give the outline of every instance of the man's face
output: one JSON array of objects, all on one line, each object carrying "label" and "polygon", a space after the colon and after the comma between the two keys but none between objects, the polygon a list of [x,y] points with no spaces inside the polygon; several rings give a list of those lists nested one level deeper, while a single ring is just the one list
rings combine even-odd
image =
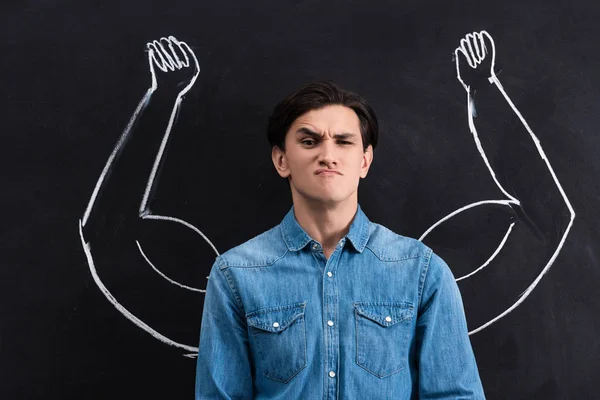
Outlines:
[{"label": "man's face", "polygon": [[285,140],[286,151],[282,152],[278,147],[273,147],[272,158],[279,175],[289,180],[294,200],[304,199],[306,202],[333,205],[349,200],[356,201],[359,180],[366,176],[372,160],[373,152],[371,145],[364,152],[358,117],[352,109],[339,105],[332,105],[319,109],[310,111],[297,118],[288,130]]}]

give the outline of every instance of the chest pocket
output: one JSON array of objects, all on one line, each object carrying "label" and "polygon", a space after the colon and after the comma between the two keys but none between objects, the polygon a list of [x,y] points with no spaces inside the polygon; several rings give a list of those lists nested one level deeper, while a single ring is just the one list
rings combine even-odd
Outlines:
[{"label": "chest pocket", "polygon": [[412,304],[401,302],[355,302],[356,342],[356,363],[370,373],[380,378],[384,378],[400,371],[408,365],[408,354],[410,338],[412,328],[413,310]]},{"label": "chest pocket", "polygon": [[258,357],[256,364],[256,368],[269,378],[278,382],[287,383],[305,367],[307,362],[306,351],[306,337],[304,317],[306,302],[288,305],[266,308],[249,313],[246,316],[250,332],[251,346],[255,348],[255,352]]}]

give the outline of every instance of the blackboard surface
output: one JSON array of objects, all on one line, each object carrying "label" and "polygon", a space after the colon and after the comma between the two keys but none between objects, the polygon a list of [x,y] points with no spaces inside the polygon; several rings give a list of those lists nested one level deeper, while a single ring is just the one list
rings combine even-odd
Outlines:
[{"label": "blackboard surface", "polygon": [[[164,1],[55,1],[4,2],[0,9],[0,108],[2,112],[2,227],[0,281],[0,399],[192,398],[195,358],[206,277],[216,255],[277,224],[291,205],[288,186],[274,172],[266,136],[266,120],[276,102],[299,85],[325,77],[368,98],[380,119],[381,133],[372,169],[359,188],[359,201],[370,219],[406,236],[421,238],[449,263],[459,281],[484,388],[489,399],[597,399],[600,358],[599,224],[600,122],[600,3],[592,1],[290,1],[250,2]],[[169,121],[182,80],[155,69],[158,89],[143,103],[152,81],[147,43],[170,35],[188,44],[201,70],[183,98],[169,130]],[[458,48],[467,34],[485,32],[486,54],[472,69]],[[138,208],[166,131],[170,131],[148,195],[146,214],[168,216],[172,219],[140,218]],[[474,130],[469,125],[467,94],[456,73],[474,89]],[[438,225],[439,221],[466,206],[464,210]],[[497,81],[487,80],[491,66]],[[113,153],[113,167],[103,172]]]}]

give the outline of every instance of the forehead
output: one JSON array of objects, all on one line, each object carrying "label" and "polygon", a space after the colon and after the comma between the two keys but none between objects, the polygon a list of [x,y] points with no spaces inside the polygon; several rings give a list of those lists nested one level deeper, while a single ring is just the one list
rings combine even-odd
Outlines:
[{"label": "forehead", "polygon": [[324,133],[328,132],[333,133],[342,133],[340,132],[360,134],[360,122],[356,113],[351,108],[340,105],[330,105],[318,109],[312,110],[298,117],[291,125],[290,131],[294,132],[298,129],[304,127],[308,127],[317,132]]}]

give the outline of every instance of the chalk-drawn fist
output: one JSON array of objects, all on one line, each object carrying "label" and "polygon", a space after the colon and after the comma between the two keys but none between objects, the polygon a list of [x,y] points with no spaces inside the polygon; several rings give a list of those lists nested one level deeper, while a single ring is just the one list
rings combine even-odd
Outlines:
[{"label": "chalk-drawn fist", "polygon": [[148,57],[152,79],[152,89],[164,88],[178,92],[179,96],[183,96],[193,85],[200,71],[198,60],[189,46],[184,42],[177,40],[173,35],[167,38],[163,37],[157,40],[147,43]]},{"label": "chalk-drawn fist", "polygon": [[456,65],[458,79],[467,92],[478,85],[487,81],[492,82],[492,78],[495,77],[494,67],[495,63],[495,45],[493,39],[485,30],[479,32],[469,33],[460,41],[460,45],[456,48],[454,54]]}]

